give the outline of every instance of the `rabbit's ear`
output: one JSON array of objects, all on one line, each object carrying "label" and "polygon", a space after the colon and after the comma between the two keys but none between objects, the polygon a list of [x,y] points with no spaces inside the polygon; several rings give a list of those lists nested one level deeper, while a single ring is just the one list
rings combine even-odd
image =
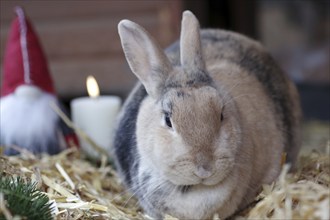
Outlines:
[{"label": "rabbit's ear", "polygon": [[205,65],[202,54],[200,35],[200,30],[199,23],[197,19],[192,12],[186,10],[183,14],[181,27],[180,46],[181,50],[180,55],[181,66],[182,65],[184,69],[191,70],[197,70],[195,69],[203,70],[205,69]]},{"label": "rabbit's ear", "polygon": [[164,86],[166,78],[173,68],[164,52],[160,48],[160,47],[149,34],[148,34],[146,30],[137,24],[128,20],[122,20],[118,25],[118,29],[123,49],[127,60],[130,67],[133,72],[139,79],[145,87],[148,94],[156,99],[160,94]]}]

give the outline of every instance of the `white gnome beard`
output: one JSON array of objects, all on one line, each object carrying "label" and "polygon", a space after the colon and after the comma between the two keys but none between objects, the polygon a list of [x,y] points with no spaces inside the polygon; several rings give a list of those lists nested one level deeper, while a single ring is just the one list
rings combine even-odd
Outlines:
[{"label": "white gnome beard", "polygon": [[[58,124],[59,118],[50,106],[51,101],[57,103],[56,97],[50,94],[42,93],[38,98],[32,99],[11,94],[0,99],[0,143],[6,147],[13,145],[27,149],[34,153],[39,153],[44,152],[52,154],[56,153],[60,151]],[[9,149],[5,149],[5,154],[13,154],[13,150]]]}]

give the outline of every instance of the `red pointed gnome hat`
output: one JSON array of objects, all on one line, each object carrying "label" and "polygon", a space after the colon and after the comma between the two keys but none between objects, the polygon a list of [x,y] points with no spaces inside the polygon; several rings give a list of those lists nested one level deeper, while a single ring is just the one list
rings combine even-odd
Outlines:
[{"label": "red pointed gnome hat", "polygon": [[48,68],[46,59],[36,34],[32,26],[29,21],[25,16],[23,9],[16,6],[15,11],[17,16],[12,23],[10,32],[8,37],[4,59],[4,64],[1,93],[1,96],[5,96],[14,92],[17,87],[24,84],[33,85],[38,87],[46,92],[54,94],[55,92],[50,74]]}]

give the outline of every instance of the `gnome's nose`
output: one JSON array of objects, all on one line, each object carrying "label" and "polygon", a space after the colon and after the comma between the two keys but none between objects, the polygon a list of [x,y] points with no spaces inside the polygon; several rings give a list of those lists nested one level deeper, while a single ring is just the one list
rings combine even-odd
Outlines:
[{"label": "gnome's nose", "polygon": [[39,98],[42,94],[42,90],[37,87],[32,85],[27,85],[23,84],[25,85],[21,85],[16,88],[15,93],[16,96],[27,99],[35,99]]}]

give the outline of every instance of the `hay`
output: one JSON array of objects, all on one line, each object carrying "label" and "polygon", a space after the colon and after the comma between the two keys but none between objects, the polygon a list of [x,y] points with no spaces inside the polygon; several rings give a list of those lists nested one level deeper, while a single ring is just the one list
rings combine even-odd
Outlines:
[{"label": "hay", "polygon": [[[107,158],[103,157],[98,164],[89,162],[76,148],[68,149],[57,155],[52,156],[46,155],[36,156],[26,150],[13,146],[16,150],[21,152],[20,156],[0,156],[0,174],[14,177],[19,176],[28,181],[36,182],[39,189],[47,195],[53,204],[55,219],[152,219],[143,213],[136,199],[124,189],[114,169],[107,162]],[[288,173],[289,166],[284,166],[278,180],[271,185],[264,185],[262,191],[256,198],[254,203],[234,216],[232,219],[330,219],[329,213],[330,193],[330,143],[328,140],[325,152],[317,151],[308,152],[300,156],[296,172]],[[0,212],[8,214],[8,210],[3,204],[3,197],[0,191]],[[176,218],[166,215],[164,220],[176,220]],[[219,219],[216,214],[213,219]]]},{"label": "hay", "polygon": [[260,201],[250,210],[246,216],[247,218],[270,219],[330,219],[329,212],[330,191],[329,187],[330,179],[330,170],[329,157],[314,153],[308,157],[301,158],[301,162],[305,163],[296,173],[288,174],[289,165],[284,166],[278,180],[271,186],[267,185],[263,186],[263,192],[256,198]]},{"label": "hay", "polygon": [[[117,175],[111,166],[107,165],[105,158],[97,167],[84,159],[78,150],[74,149],[69,149],[55,156],[43,155],[39,158],[30,153],[26,153],[20,156],[0,156],[0,170],[2,170],[2,175],[20,176],[29,181],[36,181],[39,187],[50,199],[53,203],[54,213],[57,219],[81,219],[85,218],[106,219],[151,219],[142,213],[136,200],[128,193],[124,189],[119,181]],[[234,218],[241,219],[247,218],[260,219],[291,219],[295,218],[304,219],[329,219],[329,204],[330,194],[329,190],[330,182],[330,166],[328,154],[321,154],[313,151],[310,155],[300,157],[300,162],[297,171],[292,174],[287,174],[288,166],[284,166],[278,181],[271,185],[265,185],[262,192],[256,199],[254,206],[242,211]],[[175,220],[170,216],[165,217],[169,220]],[[218,219],[215,215],[214,219]]]},{"label": "hay", "polygon": [[2,175],[20,176],[29,181],[37,182],[39,189],[47,195],[53,203],[54,213],[57,219],[76,219],[87,218],[110,219],[139,219],[146,218],[141,212],[135,199],[123,189],[113,168],[106,164],[106,160],[103,159],[99,166],[95,166],[82,157],[79,151],[74,148],[65,151],[55,156],[43,155],[39,158],[29,153],[21,156],[0,156],[0,170],[2,170]]}]

